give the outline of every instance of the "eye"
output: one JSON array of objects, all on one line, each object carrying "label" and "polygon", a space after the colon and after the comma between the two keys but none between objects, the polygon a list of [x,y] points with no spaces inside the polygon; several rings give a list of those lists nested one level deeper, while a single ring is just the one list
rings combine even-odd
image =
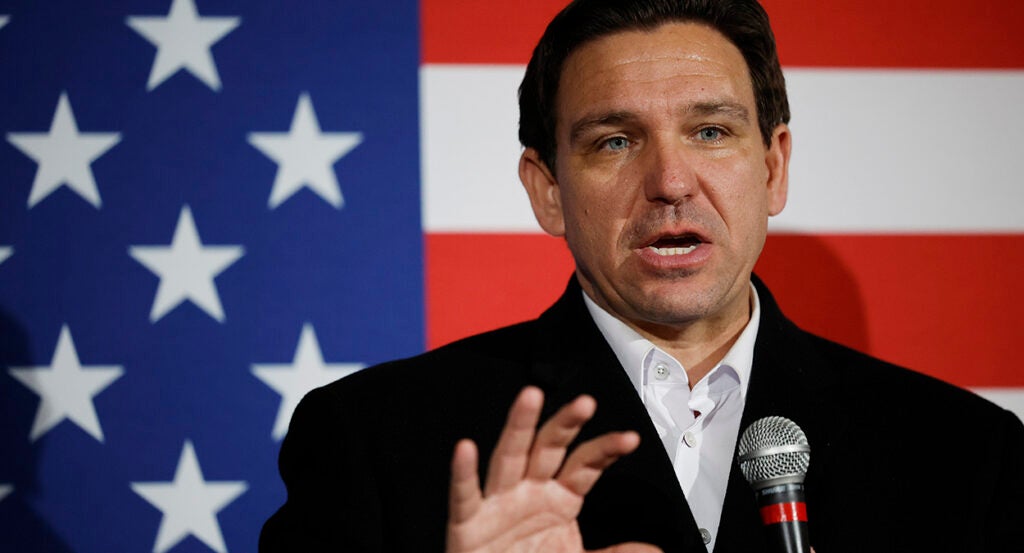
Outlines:
[{"label": "eye", "polygon": [[608,139],[604,141],[603,145],[610,150],[615,151],[619,151],[627,149],[629,147],[630,143],[629,139],[621,136],[617,136]]},{"label": "eye", "polygon": [[717,141],[722,138],[723,133],[721,129],[716,127],[706,127],[698,130],[698,136],[702,141],[711,142]]}]

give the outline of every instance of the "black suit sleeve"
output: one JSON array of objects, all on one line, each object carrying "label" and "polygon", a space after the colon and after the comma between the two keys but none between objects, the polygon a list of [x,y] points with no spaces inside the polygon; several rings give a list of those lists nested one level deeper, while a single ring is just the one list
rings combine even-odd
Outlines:
[{"label": "black suit sleeve", "polygon": [[[988,511],[980,514],[985,517],[986,529],[985,536],[979,536],[986,544],[985,551],[993,552],[1024,551],[1024,423],[1013,413],[1004,410],[999,434],[1001,438],[996,444],[995,460],[989,464],[994,470],[993,500]],[[989,475],[963,474],[963,478],[984,478]]]},{"label": "black suit sleeve", "polygon": [[381,509],[375,474],[363,434],[365,429],[355,424],[358,419],[343,411],[346,402],[335,396],[334,389],[322,388],[308,394],[295,411],[279,457],[279,469],[288,493],[287,501],[265,524],[260,536],[259,549],[260,553],[368,551],[382,550],[381,527]]}]

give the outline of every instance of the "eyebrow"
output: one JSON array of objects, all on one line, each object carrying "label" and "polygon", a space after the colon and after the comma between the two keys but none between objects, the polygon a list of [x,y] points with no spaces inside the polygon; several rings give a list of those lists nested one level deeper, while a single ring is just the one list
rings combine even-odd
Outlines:
[{"label": "eyebrow", "polygon": [[574,123],[570,131],[570,144],[577,142],[581,136],[592,129],[597,127],[618,125],[624,122],[633,121],[637,119],[632,113],[624,111],[604,113],[591,117],[584,118]]},{"label": "eyebrow", "polygon": [[[746,123],[750,122],[750,110],[742,104],[729,101],[713,101],[709,102],[698,102],[688,105],[682,112],[688,115],[705,116],[722,115]],[[629,122],[635,121],[639,118],[634,113],[627,111],[616,111],[599,114],[584,118],[574,123],[570,130],[570,144],[578,142],[581,136],[595,128],[606,126],[614,126]]]},{"label": "eyebrow", "polygon": [[750,122],[750,113],[746,106],[737,102],[723,101],[718,101],[714,102],[701,102],[693,104],[685,111],[703,116],[718,115],[723,115],[737,119],[746,122]]}]

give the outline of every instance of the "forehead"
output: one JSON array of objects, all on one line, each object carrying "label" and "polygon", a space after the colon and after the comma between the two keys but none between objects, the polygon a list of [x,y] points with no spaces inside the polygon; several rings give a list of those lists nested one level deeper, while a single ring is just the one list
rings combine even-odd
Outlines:
[{"label": "forehead", "polygon": [[588,112],[616,109],[631,109],[678,108],[680,104],[708,101],[729,101],[746,105],[754,112],[754,97],[748,69],[742,54],[726,37],[716,30],[700,23],[675,22],[662,25],[652,30],[630,30],[611,34],[586,43],[578,48],[566,59],[560,80],[556,106],[559,127]]}]

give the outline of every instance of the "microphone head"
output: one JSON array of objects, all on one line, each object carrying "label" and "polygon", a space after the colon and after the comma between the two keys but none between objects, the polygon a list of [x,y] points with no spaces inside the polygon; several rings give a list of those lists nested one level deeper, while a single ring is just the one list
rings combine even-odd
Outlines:
[{"label": "microphone head", "polygon": [[755,490],[786,483],[802,483],[808,469],[810,457],[810,448],[805,434],[797,424],[785,417],[773,416],[760,419],[752,423],[744,432],[738,444],[738,460],[744,476]]}]

